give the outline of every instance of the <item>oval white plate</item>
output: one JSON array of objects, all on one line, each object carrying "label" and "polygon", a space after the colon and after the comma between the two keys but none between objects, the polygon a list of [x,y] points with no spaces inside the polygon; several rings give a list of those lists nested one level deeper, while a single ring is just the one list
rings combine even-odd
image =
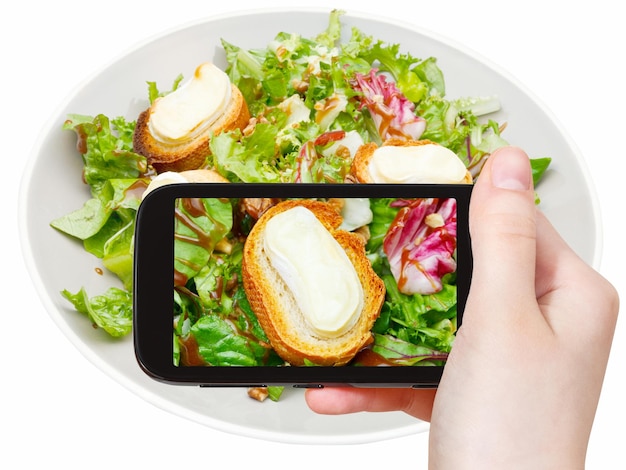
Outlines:
[{"label": "oval white plate", "polygon": [[[205,389],[164,385],[148,378],[136,364],[130,336],[118,342],[96,329],[59,294],[64,288],[74,292],[84,286],[90,295],[101,293],[117,281],[112,276],[98,274],[99,261],[84,251],[81,243],[60,234],[49,226],[51,220],[80,207],[89,195],[88,187],[81,182],[82,165],[73,133],[60,130],[67,113],[118,115],[133,119],[147,106],[147,81],[156,81],[162,89],[168,89],[177,74],[189,76],[199,63],[210,59],[222,67],[226,65],[220,38],[245,48],[262,48],[280,31],[296,32],[311,38],[327,27],[328,11],[308,10],[263,10],[211,18],[170,31],[139,46],[109,65],[74,92],[41,135],[24,175],[20,196],[20,228],[25,259],[35,285],[49,313],[59,327],[84,355],[105,372],[143,398],[170,412],[227,432],[277,441],[305,443],[352,443],[369,442],[424,431],[429,426],[400,413],[323,416],[314,414],[306,407],[301,390],[287,390],[280,402],[259,403],[248,398],[243,389]],[[586,262],[597,265],[600,255],[600,223],[594,192],[578,152],[548,111],[515,80],[484,59],[429,32],[419,31],[408,25],[348,13],[342,19],[345,35],[353,25],[378,39],[398,44],[417,57],[436,57],[445,77],[448,98],[498,94],[503,110],[493,116],[497,121],[510,123],[503,135],[510,143],[521,146],[533,157],[551,156],[554,162],[538,189],[544,211],[571,245]]]}]

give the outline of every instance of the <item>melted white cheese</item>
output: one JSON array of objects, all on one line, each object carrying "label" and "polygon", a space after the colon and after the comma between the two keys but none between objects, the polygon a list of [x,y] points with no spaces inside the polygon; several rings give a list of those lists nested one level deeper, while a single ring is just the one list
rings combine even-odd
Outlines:
[{"label": "melted white cheese", "polygon": [[147,194],[157,188],[165,185],[181,183],[186,183],[189,181],[184,176],[177,172],[172,171],[168,171],[160,174],[151,180],[146,189],[142,195],[142,199],[146,197]]},{"label": "melted white cheese", "polygon": [[279,108],[287,114],[287,125],[292,126],[297,123],[310,120],[310,110],[298,94],[294,94],[277,105]]},{"label": "melted white cheese", "polygon": [[455,153],[443,146],[434,144],[426,144],[417,146],[383,146],[375,150],[369,163],[368,168],[370,175],[375,183],[408,184],[454,184],[463,182],[467,171],[465,166]]},{"label": "melted white cheese", "polygon": [[352,130],[347,132],[346,132],[344,138],[334,142],[326,148],[323,148],[317,151],[326,157],[330,156],[339,155],[345,158],[353,159],[360,146],[364,144],[363,140],[358,131]]},{"label": "melted white cheese", "polygon": [[178,143],[193,139],[204,132],[220,118],[226,110],[231,99],[231,84],[228,76],[212,63],[204,63],[197,67],[193,77],[173,92],[155,100],[151,108],[149,123],[149,131],[156,140],[165,143]]},{"label": "melted white cheese", "polygon": [[320,338],[336,338],[347,332],[356,324],[364,303],[364,292],[357,273],[344,250],[310,210],[301,206],[297,206],[272,217],[266,224],[264,238],[264,248],[271,264],[291,291],[308,325]]},{"label": "melted white cheese", "polygon": [[370,207],[370,200],[367,198],[344,198],[341,213],[343,220],[339,228],[342,230],[351,231],[369,224],[373,219],[373,213]]}]

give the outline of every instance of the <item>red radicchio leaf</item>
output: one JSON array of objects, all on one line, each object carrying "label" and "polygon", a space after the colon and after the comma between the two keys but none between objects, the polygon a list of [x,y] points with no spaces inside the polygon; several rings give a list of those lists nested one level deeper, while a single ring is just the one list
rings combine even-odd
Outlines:
[{"label": "red radicchio leaf", "polygon": [[316,151],[314,141],[307,141],[302,146],[296,159],[296,169],[294,181],[297,183],[307,183],[313,181],[310,172],[311,168],[318,157]]},{"label": "red radicchio leaf", "polygon": [[415,114],[415,104],[407,99],[397,87],[394,82],[387,82],[385,75],[376,75],[377,69],[372,69],[368,75],[356,73],[354,88],[363,93],[361,107],[367,107],[379,133],[382,141],[392,138],[407,140],[418,140],[425,130],[427,121]]},{"label": "red radicchio leaf", "polygon": [[442,276],[456,270],[456,262],[453,257],[456,246],[457,224],[456,199],[443,199],[429,198],[408,201],[400,200],[394,205],[402,207],[391,224],[383,243],[383,249],[388,258],[391,271],[398,285],[398,289],[405,294],[434,294],[442,289]]}]

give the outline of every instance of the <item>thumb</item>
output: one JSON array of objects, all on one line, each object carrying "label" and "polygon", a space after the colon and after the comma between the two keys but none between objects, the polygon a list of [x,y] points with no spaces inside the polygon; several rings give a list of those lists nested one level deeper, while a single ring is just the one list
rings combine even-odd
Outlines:
[{"label": "thumb", "polygon": [[495,151],[488,159],[473,189],[470,207],[470,230],[472,242],[473,264],[472,285],[468,302],[477,300],[487,308],[475,309],[487,315],[491,312],[498,313],[497,305],[525,305],[530,300],[536,301],[535,290],[536,228],[536,212],[530,162],[526,152],[516,147],[504,147]]}]

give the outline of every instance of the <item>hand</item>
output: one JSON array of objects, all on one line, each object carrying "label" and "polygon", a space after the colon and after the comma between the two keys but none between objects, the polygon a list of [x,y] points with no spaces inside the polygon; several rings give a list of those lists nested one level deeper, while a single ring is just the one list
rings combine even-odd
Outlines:
[{"label": "hand", "polygon": [[475,185],[470,208],[470,229],[474,262],[472,283],[463,319],[438,390],[330,388],[306,391],[306,399],[310,408],[318,413],[337,414],[365,411],[402,410],[420,419],[431,421],[429,459],[433,468],[583,468],[589,436],[607,363],[618,311],[618,296],[612,285],[580,259],[566,244],[535,206],[530,167],[527,155],[518,148],[509,147],[493,152]]}]

